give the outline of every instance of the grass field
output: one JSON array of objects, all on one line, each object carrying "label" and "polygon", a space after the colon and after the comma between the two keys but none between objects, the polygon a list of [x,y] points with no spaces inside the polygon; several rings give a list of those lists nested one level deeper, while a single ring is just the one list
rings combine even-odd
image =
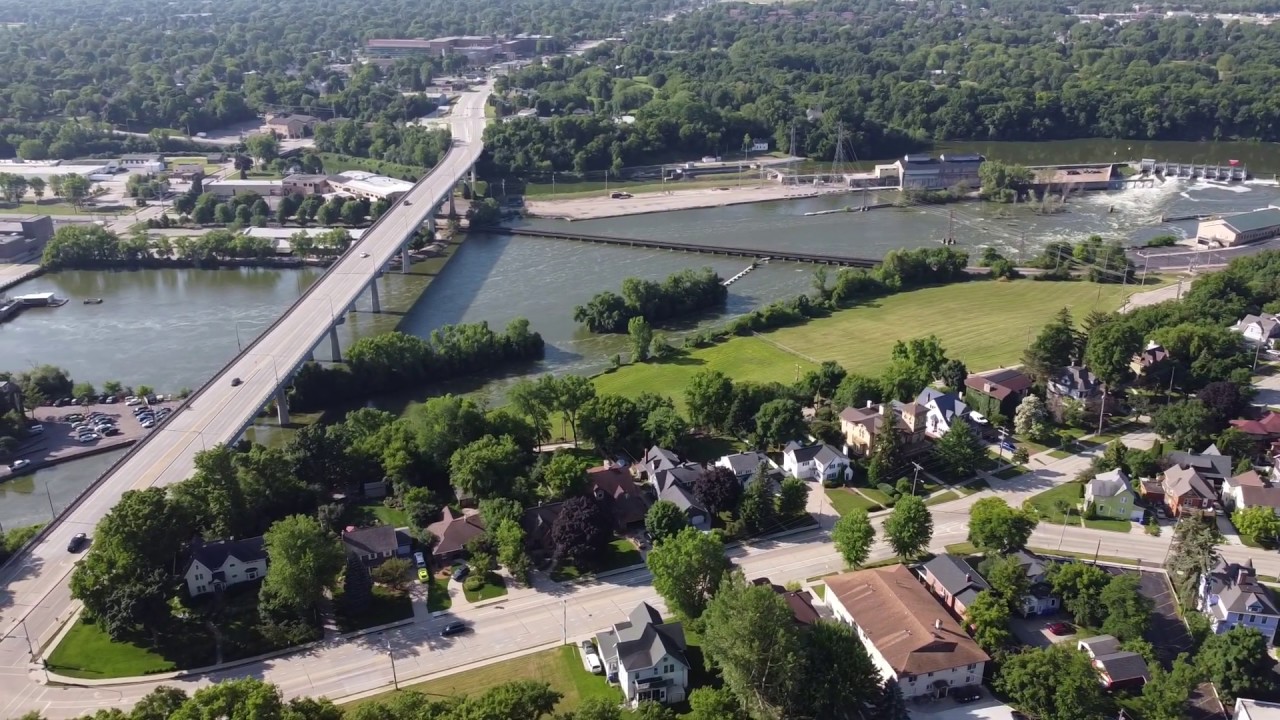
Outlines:
[{"label": "grass field", "polygon": [[878,505],[849,488],[829,488],[825,490],[833,509],[842,516],[855,509],[860,509],[871,512],[882,508]]},{"label": "grass field", "polygon": [[492,572],[485,575],[485,583],[479,590],[475,591],[467,590],[464,584],[464,596],[470,602],[479,602],[499,597],[506,595],[507,591],[503,578],[495,573]]},{"label": "grass field", "polygon": [[[1084,496],[1084,487],[1082,483],[1068,482],[1049,489],[1032,497],[1028,502],[1037,508],[1043,520],[1056,524],[1075,524],[1079,522],[1079,508]],[[1105,519],[1084,519],[1084,524],[1087,528],[1125,533],[1129,532],[1131,524],[1128,520]],[[1058,500],[1064,500],[1072,506],[1066,518],[1055,506]]]},{"label": "grass field", "polygon": [[45,201],[38,204],[34,203],[0,203],[0,213],[11,214],[36,214],[59,215],[84,215],[115,214],[114,211],[107,212],[101,208],[90,207],[78,210],[69,203],[58,201]]},{"label": "grass field", "polygon": [[448,587],[449,583],[448,579],[433,575],[431,578],[431,583],[428,589],[428,610],[432,612],[447,610],[451,607],[451,598],[448,591]]},{"label": "grass field", "polygon": [[931,506],[948,502],[960,498],[959,494],[952,490],[948,490],[932,497],[925,501],[926,506]]},{"label": "grass field", "polygon": [[[404,690],[412,690],[437,698],[478,695],[491,688],[504,683],[519,681],[544,682],[563,695],[556,711],[572,710],[589,698],[600,697],[613,700],[621,700],[621,691],[608,685],[603,677],[591,674],[584,669],[575,646],[569,645],[469,670],[427,682],[405,686]],[[378,700],[385,700],[401,691],[391,691],[343,706],[348,715],[361,705]]]},{"label": "grass field", "polygon": [[[976,281],[901,293],[797,326],[768,332],[768,341],[820,360],[835,360],[850,372],[876,376],[888,367],[892,345],[898,340],[936,334],[950,357],[961,359],[973,371],[1018,363],[1024,348],[1056,311],[1067,306],[1078,320],[1092,309],[1115,310],[1134,288],[1078,282],[1048,283],[1023,280],[1012,282]],[[798,373],[812,368],[812,364],[757,337],[737,337],[713,347],[696,350],[670,361],[627,366],[595,379],[599,391],[634,396],[646,391],[673,396],[679,406],[687,380],[700,369],[718,369],[736,380],[794,382]]]},{"label": "grass field", "polygon": [[352,170],[371,172],[402,179],[406,176],[421,177],[427,169],[365,158],[361,158],[333,153],[320,153],[325,172],[331,174]]},{"label": "grass field", "polygon": [[113,642],[109,636],[96,625],[77,620],[49,657],[48,668],[58,674],[79,678],[98,678],[129,677],[177,670],[176,664],[148,649],[134,644]]}]

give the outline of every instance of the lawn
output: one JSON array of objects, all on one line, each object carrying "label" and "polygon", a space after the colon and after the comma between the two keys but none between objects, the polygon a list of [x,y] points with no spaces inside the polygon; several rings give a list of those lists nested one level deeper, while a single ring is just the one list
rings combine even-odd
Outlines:
[{"label": "lawn", "polygon": [[[585,700],[597,697],[613,700],[621,700],[621,691],[608,685],[603,677],[591,674],[583,668],[578,649],[572,644],[484,666],[421,683],[405,686],[403,690],[412,690],[437,698],[476,695],[501,684],[518,681],[544,682],[563,696],[556,709],[560,712],[573,710]],[[402,691],[392,691],[344,705],[348,717],[361,705],[378,700],[386,700]]]},{"label": "lawn", "polygon": [[1005,480],[1011,479],[1027,473],[1029,470],[1025,466],[1017,465],[1012,465],[994,473],[995,477]]},{"label": "lawn", "polygon": [[499,597],[506,595],[507,591],[503,578],[496,573],[490,572],[485,575],[485,581],[479,590],[473,591],[467,589],[464,583],[464,596],[470,602],[478,602]]},{"label": "lawn", "polygon": [[407,514],[404,510],[387,506],[379,502],[374,502],[355,506],[351,512],[357,516],[353,519],[356,525],[370,525],[375,521],[379,524],[388,525],[394,528],[410,526]]},{"label": "lawn", "polygon": [[320,153],[325,173],[334,174],[352,170],[371,172],[401,179],[408,177],[418,178],[425,174],[427,169],[371,159],[356,157],[333,153]]},{"label": "lawn", "polygon": [[[598,572],[604,572],[638,565],[644,563],[640,552],[631,541],[624,538],[617,538],[611,542],[605,557]],[[591,574],[582,572],[574,566],[566,564],[557,566],[550,574],[552,580],[558,582],[567,582]]]},{"label": "lawn", "polygon": [[952,488],[962,496],[968,496],[990,488],[989,484],[984,478],[978,478],[961,485],[957,485]]},{"label": "lawn", "polygon": [[74,206],[69,203],[57,201],[46,201],[38,204],[34,203],[0,203],[0,213],[17,214],[78,215],[116,214],[114,210],[108,211],[102,208],[88,207],[77,210]]},{"label": "lawn", "polygon": [[[800,325],[768,332],[768,340],[821,360],[833,360],[851,370],[874,377],[886,369],[894,342],[919,335],[937,334],[949,356],[964,361],[969,368],[989,368],[1019,363],[1025,345],[1056,312],[1066,306],[1079,318],[1094,308],[1105,311],[1117,309],[1135,288],[1079,282],[1044,283],[1021,279],[1015,282],[973,281],[901,293]],[[679,405],[688,379],[700,369],[718,369],[736,380],[794,382],[797,370],[808,370],[812,364],[757,337],[737,337],[713,347],[700,349],[666,362],[631,365],[595,378],[598,391],[634,396],[644,391],[674,396]]]},{"label": "lawn", "polygon": [[451,598],[448,591],[448,579],[433,575],[431,577],[431,583],[428,588],[428,611],[435,612],[447,610],[451,607]]},{"label": "lawn", "polygon": [[849,488],[829,488],[824,490],[834,510],[842,516],[855,509],[861,509],[869,512],[880,509],[879,506]]},{"label": "lawn", "polygon": [[666,362],[652,362],[625,366],[619,370],[597,376],[594,380],[598,392],[619,394],[630,397],[649,392],[672,397],[679,410],[684,410],[683,390],[689,379],[701,369],[719,369],[736,382],[745,381],[765,382],[778,381],[786,383],[794,382],[798,365],[802,373],[815,367],[812,363],[790,354],[754,337],[744,337],[707,348],[700,349]]},{"label": "lawn", "polygon": [[1076,523],[1079,516],[1079,506],[1083,499],[1084,487],[1082,483],[1074,482],[1068,482],[1051,488],[1032,497],[1027,501],[1037,509],[1042,519],[1055,524],[1064,524],[1066,519],[1061,511],[1056,507],[1057,501],[1062,500],[1071,506],[1068,511],[1072,524]]},{"label": "lawn", "polygon": [[859,488],[860,492],[868,497],[875,502],[886,508],[892,505],[895,501],[888,494],[876,488]]},{"label": "lawn", "polygon": [[931,497],[925,502],[926,506],[931,506],[948,502],[958,499],[960,496],[955,491],[950,490]]},{"label": "lawn", "polygon": [[812,592],[820,599],[825,599],[826,584],[820,583],[812,586]]},{"label": "lawn", "polygon": [[356,613],[346,606],[341,587],[336,590],[333,597],[339,629],[344,633],[387,624],[413,617],[412,600],[407,593],[397,592],[382,586],[374,586],[369,604],[362,612]]},{"label": "lawn", "polygon": [[178,665],[154,651],[136,644],[115,642],[96,624],[81,621],[77,621],[49,657],[48,668],[53,672],[70,677],[99,679],[121,677],[128,677],[167,672],[178,669]]}]

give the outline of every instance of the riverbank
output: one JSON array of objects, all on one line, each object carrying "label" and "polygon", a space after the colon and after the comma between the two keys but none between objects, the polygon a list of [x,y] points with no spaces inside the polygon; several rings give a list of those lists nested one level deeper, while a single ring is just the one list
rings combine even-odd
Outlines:
[{"label": "riverbank", "polygon": [[0,294],[27,280],[38,276],[43,270],[36,257],[23,262],[0,264]]},{"label": "riverbank", "polygon": [[615,199],[603,192],[598,195],[557,200],[526,200],[526,209],[531,216],[550,219],[577,220],[599,219],[683,210],[724,207],[743,204],[802,199],[860,192],[860,190],[841,187],[818,187],[786,185],[769,183],[762,186],[740,187],[725,185],[691,189],[679,189],[663,192],[658,186],[648,193],[636,188],[631,197]]}]

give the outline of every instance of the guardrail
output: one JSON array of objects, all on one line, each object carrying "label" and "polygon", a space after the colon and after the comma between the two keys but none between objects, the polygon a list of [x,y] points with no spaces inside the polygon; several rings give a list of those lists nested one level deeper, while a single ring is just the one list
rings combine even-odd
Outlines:
[{"label": "guardrail", "polygon": [[[363,242],[370,237],[383,221],[392,215],[393,210],[386,213],[373,222],[360,239],[352,243],[302,294],[296,301],[269,326],[185,400],[164,420],[76,496],[71,501],[62,511],[0,566],[1,570],[29,556],[31,548],[48,537],[50,533],[59,527],[66,515],[78,507],[89,496],[98,490],[104,482],[128,462],[198,397],[223,378],[233,365],[243,357],[251,353],[259,343],[273,331],[293,312],[302,305],[345,258]],[[411,195],[421,185],[429,181],[431,177],[448,159],[448,152],[404,195]],[[249,421],[256,415],[257,408]],[[386,265],[384,260],[379,266]]]}]

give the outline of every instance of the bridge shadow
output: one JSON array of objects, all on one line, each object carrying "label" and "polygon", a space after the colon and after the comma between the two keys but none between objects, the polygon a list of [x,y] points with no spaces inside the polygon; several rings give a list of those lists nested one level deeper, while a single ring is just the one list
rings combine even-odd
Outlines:
[{"label": "bridge shadow", "polygon": [[420,336],[426,336],[434,329],[461,321],[465,314],[489,280],[513,238],[509,236],[480,234],[470,237],[457,248],[446,266],[440,270],[415,302],[402,316],[397,330]]}]

